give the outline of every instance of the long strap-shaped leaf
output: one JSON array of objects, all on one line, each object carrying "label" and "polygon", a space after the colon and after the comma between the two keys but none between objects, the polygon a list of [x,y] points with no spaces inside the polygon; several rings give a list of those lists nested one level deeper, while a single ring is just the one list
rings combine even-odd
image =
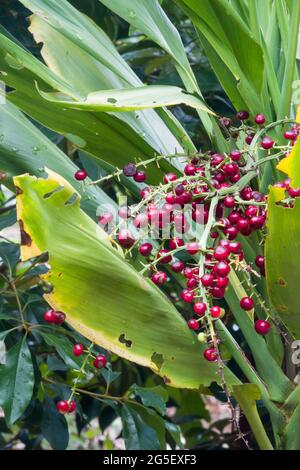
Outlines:
[{"label": "long strap-shaped leaf", "polygon": [[[15,177],[15,183],[21,190],[17,198],[17,215],[22,224],[23,244],[21,248],[22,258],[26,259],[37,253],[48,251],[51,270],[47,277],[53,286],[53,292],[45,297],[51,306],[66,312],[67,322],[91,340],[125,358],[148,367],[162,376],[167,383],[176,387],[197,388],[200,384],[208,385],[213,381],[220,381],[216,364],[207,363],[202,356],[203,349],[175,308],[159,289],[139,274],[112,248],[103,239],[103,232],[80,208],[78,199],[70,204],[66,204],[74,193],[74,189],[67,182],[51,171],[48,179],[40,179],[27,175]],[[227,369],[225,374],[229,384],[239,382]]]}]

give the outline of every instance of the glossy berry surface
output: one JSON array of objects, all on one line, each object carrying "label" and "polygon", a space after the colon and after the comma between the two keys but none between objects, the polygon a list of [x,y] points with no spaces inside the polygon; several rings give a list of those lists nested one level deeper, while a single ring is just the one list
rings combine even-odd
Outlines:
[{"label": "glossy berry surface", "polygon": [[155,273],[151,276],[151,279],[155,285],[160,286],[162,286],[167,280],[167,275],[166,273],[162,271],[159,271]]},{"label": "glossy berry surface", "polygon": [[210,362],[213,362],[217,361],[218,357],[218,354],[216,349],[214,348],[208,348],[204,350],[203,355],[206,360]]},{"label": "glossy berry surface", "polygon": [[139,248],[139,252],[142,256],[147,257],[151,254],[153,247],[154,246],[150,243],[146,242],[146,243],[141,244]]},{"label": "glossy berry surface", "polygon": [[188,289],[186,289],[182,291],[181,296],[182,300],[187,303],[192,303],[194,298],[194,293]]},{"label": "glossy berry surface", "polygon": [[261,143],[261,147],[266,150],[267,150],[271,149],[274,145],[275,144],[274,140],[270,137],[269,136],[265,136],[262,140]]},{"label": "glossy berry surface", "polygon": [[101,354],[97,355],[93,362],[94,367],[98,368],[96,369],[101,369],[105,367],[107,364],[107,360],[105,356]]},{"label": "glossy berry surface", "polygon": [[268,321],[264,320],[257,320],[255,323],[255,329],[258,334],[263,335],[263,336],[268,334],[271,328],[271,324]]},{"label": "glossy berry surface", "polygon": [[76,171],[76,173],[74,175],[75,179],[79,181],[82,181],[86,179],[87,177],[87,172],[83,169]]},{"label": "glossy berry surface", "polygon": [[146,177],[146,173],[143,171],[137,171],[134,175],[133,177],[135,181],[141,183],[145,181],[147,176]]},{"label": "glossy berry surface", "polygon": [[56,408],[59,413],[64,414],[68,413],[69,411],[69,405],[67,401],[65,400],[61,400],[56,404]]},{"label": "glossy berry surface", "polygon": [[266,119],[264,115],[262,114],[257,114],[255,117],[255,123],[261,125],[265,123]]},{"label": "glossy berry surface", "polygon": [[46,311],[43,316],[44,320],[49,323],[54,323],[55,321],[55,311],[51,309],[47,311]]},{"label": "glossy berry surface", "polygon": [[76,409],[76,405],[75,401],[71,400],[70,400],[68,404],[69,408],[68,412],[69,414],[73,413]]},{"label": "glossy berry surface", "polygon": [[240,301],[240,305],[242,309],[248,311],[254,308],[254,301],[249,297],[243,297]]},{"label": "glossy berry surface", "polygon": [[188,322],[188,327],[193,330],[195,331],[199,329],[200,327],[200,326],[196,319],[190,319]]},{"label": "glossy berry surface", "polygon": [[128,164],[124,166],[123,170],[123,174],[128,177],[132,177],[137,173],[137,169],[136,165],[132,163],[128,163]]},{"label": "glossy berry surface", "polygon": [[193,307],[194,311],[197,315],[202,316],[205,314],[207,307],[207,305],[203,302],[196,302]]},{"label": "glossy berry surface", "polygon": [[222,310],[221,307],[217,306],[213,306],[210,311],[212,318],[219,318],[221,315]]},{"label": "glossy berry surface", "polygon": [[82,355],[84,351],[84,347],[83,344],[79,343],[73,346],[73,354],[77,357]]}]

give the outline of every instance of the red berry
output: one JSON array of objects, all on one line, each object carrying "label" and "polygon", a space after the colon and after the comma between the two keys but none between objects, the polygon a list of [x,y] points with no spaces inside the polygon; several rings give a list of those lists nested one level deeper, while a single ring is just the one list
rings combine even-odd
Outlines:
[{"label": "red berry", "polygon": [[252,134],[248,134],[245,138],[245,140],[246,144],[250,145],[252,142],[255,134],[251,133]]},{"label": "red berry", "polygon": [[229,283],[229,281],[228,277],[217,277],[215,280],[216,286],[223,289],[227,287]]},{"label": "red berry", "polygon": [[262,139],[261,143],[261,147],[266,150],[270,149],[274,146],[275,142],[274,141],[271,137],[267,136],[266,136]]},{"label": "red berry", "polygon": [[196,277],[191,277],[193,278],[188,279],[187,284],[186,283],[187,287],[187,288],[192,289],[193,289],[198,286],[199,283]]},{"label": "red berry", "polygon": [[264,115],[262,114],[257,114],[255,117],[255,123],[261,125],[265,123],[266,119]]},{"label": "red berry", "polygon": [[221,261],[225,260],[229,257],[230,253],[229,249],[223,246],[217,246],[214,251],[213,255],[216,260]]},{"label": "red berry", "polygon": [[256,229],[260,229],[264,226],[265,222],[265,217],[261,215],[257,215],[250,218],[250,224],[252,228]]},{"label": "red berry", "polygon": [[265,261],[264,256],[258,255],[257,257],[256,255],[255,262],[256,266],[260,268],[264,268],[265,264]]},{"label": "red berry", "polygon": [[244,213],[247,218],[250,218],[257,215],[258,209],[256,206],[250,205],[246,208]]},{"label": "red berry", "polygon": [[176,196],[172,193],[168,193],[165,198],[166,202],[169,204],[174,204],[176,201]]},{"label": "red berry", "polygon": [[229,176],[237,174],[239,172],[239,168],[237,164],[235,163],[229,163],[227,164],[222,166],[222,170]]},{"label": "red berry", "polygon": [[104,212],[103,214],[98,217],[98,220],[101,225],[106,225],[112,222],[114,218],[113,216],[114,215],[109,212]]},{"label": "red berry", "polygon": [[184,262],[178,260],[171,264],[171,267],[172,271],[177,273],[182,272],[185,266]]},{"label": "red berry", "polygon": [[232,161],[237,162],[241,159],[241,152],[238,150],[232,150],[230,153],[230,157]]},{"label": "red berry", "polygon": [[237,237],[238,233],[238,228],[234,226],[231,226],[225,229],[225,233],[227,236],[229,240],[233,240]]},{"label": "red berry", "polygon": [[184,193],[185,189],[183,184],[177,184],[175,187],[175,193],[177,196],[181,196]]},{"label": "red berry", "polygon": [[215,306],[211,307],[210,311],[212,318],[219,318],[221,315],[222,309],[218,306]]},{"label": "red berry", "polygon": [[254,308],[254,301],[249,297],[243,297],[240,301],[240,305],[242,309],[248,311]]},{"label": "red berry", "polygon": [[137,169],[136,165],[132,163],[128,163],[128,164],[124,166],[123,170],[123,174],[128,177],[132,177],[137,173]]},{"label": "red berry", "polygon": [[236,115],[237,119],[244,121],[242,120],[247,120],[249,118],[249,114],[248,111],[242,110],[238,112],[237,113]]},{"label": "red berry", "polygon": [[220,261],[217,265],[215,265],[213,270],[215,274],[219,276],[220,277],[225,277],[229,274],[230,270],[230,267],[228,263],[224,261]]},{"label": "red berry", "polygon": [[73,348],[73,354],[76,356],[80,356],[82,355],[84,351],[84,347],[83,344],[79,343],[77,344],[75,344]]},{"label": "red berry", "polygon": [[232,211],[228,214],[228,218],[230,222],[232,225],[236,224],[240,217],[240,213],[239,212],[234,210],[235,211]]},{"label": "red berry", "polygon": [[71,400],[70,400],[68,404],[69,408],[68,413],[73,413],[76,409],[76,405],[75,401]]},{"label": "red berry", "polygon": [[65,414],[69,412],[69,405],[67,401],[65,400],[60,400],[56,405],[57,411],[62,414]]},{"label": "red berry", "polygon": [[146,199],[150,196],[151,192],[150,188],[148,187],[144,188],[143,188],[140,193],[140,194],[142,198],[142,199]]},{"label": "red berry", "polygon": [[[220,287],[216,286],[215,286],[211,288],[211,293],[214,298],[216,298],[220,299],[224,297],[225,293],[225,288]],[[226,279],[225,277],[224,279]]]},{"label": "red berry", "polygon": [[190,176],[191,176],[195,175],[196,171],[196,167],[195,166],[191,164],[187,164],[184,169],[184,171],[185,175]]},{"label": "red berry", "polygon": [[125,229],[121,229],[118,235],[118,240],[121,246],[125,248],[129,248],[132,247],[135,242],[135,240],[133,237],[133,236],[129,230]]},{"label": "red berry", "polygon": [[214,280],[214,278],[212,274],[204,274],[201,278],[201,282],[203,286],[208,287],[212,285]]},{"label": "red berry", "polygon": [[163,249],[158,252],[157,256],[159,259],[159,263],[162,264],[166,264],[172,261],[172,255],[169,255],[169,251],[167,249]]},{"label": "red berry", "polygon": [[75,179],[79,181],[82,181],[86,179],[87,177],[87,173],[83,168],[82,170],[78,170],[74,175]]},{"label": "red berry", "polygon": [[55,321],[55,311],[53,309],[49,309],[51,310],[46,311],[43,316],[44,320],[49,323],[54,323]]},{"label": "red berry", "polygon": [[169,246],[171,250],[175,250],[176,248],[184,246],[184,242],[181,238],[177,237],[175,237],[169,241]]},{"label": "red berry", "polygon": [[293,131],[291,130],[289,130],[284,133],[284,138],[288,140],[294,140],[295,135]]},{"label": "red berry", "polygon": [[271,328],[271,324],[267,321],[263,320],[257,320],[255,323],[255,329],[258,334],[263,335],[267,335],[269,332]]},{"label": "red berry", "polygon": [[57,311],[55,311],[54,314],[55,314],[55,318],[54,323],[58,325],[62,324],[65,320],[66,316],[63,312]]},{"label": "red berry", "polygon": [[294,198],[296,197],[300,197],[300,188],[291,188],[291,186],[288,190],[289,195]]},{"label": "red berry", "polygon": [[186,245],[186,251],[191,255],[192,255],[196,254],[199,250],[199,244],[196,242],[191,242]]},{"label": "red berry", "polygon": [[200,326],[197,320],[195,319],[190,319],[188,322],[188,327],[193,330],[195,331],[199,329]]},{"label": "red berry", "polygon": [[223,203],[226,208],[233,208],[235,205],[235,200],[233,196],[227,196],[223,199]]},{"label": "red berry", "polygon": [[188,289],[184,289],[181,294],[181,297],[184,302],[188,303],[192,303],[194,298],[194,293]]},{"label": "red berry", "polygon": [[193,269],[189,267],[186,267],[183,272],[183,274],[185,278],[190,279],[192,276],[193,278],[194,272],[193,274]]},{"label": "red berry", "polygon": [[176,174],[172,173],[167,173],[166,175],[165,173],[163,180],[165,184],[175,181],[177,178]]},{"label": "red berry", "polygon": [[151,243],[146,242],[146,243],[141,244],[139,248],[139,253],[143,256],[147,257],[151,254],[153,247]]},{"label": "red berry", "polygon": [[214,348],[209,348],[204,350],[203,355],[206,360],[210,362],[214,362],[217,361],[218,357],[218,354],[216,349]]},{"label": "red berry", "polygon": [[196,302],[193,307],[194,311],[197,315],[202,316],[205,314],[207,307],[207,305],[203,302]]},{"label": "red berry", "polygon": [[143,171],[137,171],[134,175],[133,177],[135,181],[140,183],[145,181],[146,179],[146,173]]},{"label": "red berry", "polygon": [[93,362],[93,364],[96,368],[100,369],[105,367],[107,363],[107,360],[105,356],[101,354],[100,354],[98,355],[97,355]]},{"label": "red berry", "polygon": [[238,254],[241,252],[241,244],[238,242],[233,241],[229,243],[229,250],[231,253]]},{"label": "red berry", "polygon": [[165,272],[159,271],[158,271],[151,276],[151,280],[153,281],[155,285],[162,286],[167,280],[167,274]]},{"label": "red berry", "polygon": [[237,173],[231,176],[230,177],[230,182],[234,184],[235,183],[239,181],[241,177],[240,173]]}]

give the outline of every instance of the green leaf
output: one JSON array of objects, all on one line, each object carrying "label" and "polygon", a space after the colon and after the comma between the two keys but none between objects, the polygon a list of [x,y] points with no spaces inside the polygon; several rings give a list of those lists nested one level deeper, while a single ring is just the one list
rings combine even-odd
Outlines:
[{"label": "green leaf", "polygon": [[20,418],[27,408],[31,400],[34,386],[34,374],[30,351],[27,344],[26,338],[25,337],[17,343],[7,352],[5,365],[0,365],[0,380],[1,384],[0,397],[0,402],[5,414],[5,418],[8,424],[12,424]]},{"label": "green leaf", "polygon": [[48,332],[46,333],[43,331],[39,330],[39,332],[42,336],[48,345],[55,347],[56,350],[59,356],[63,359],[65,363],[71,367],[79,370],[82,362],[82,357],[74,357],[73,352],[73,346],[65,335],[56,333],[52,333]]},{"label": "green leaf", "polygon": [[183,104],[212,113],[199,97],[189,94],[179,87],[159,85],[144,86],[129,88],[125,88],[121,90],[112,90],[98,91],[90,93],[85,97],[84,101],[70,101],[69,97],[60,93],[47,93],[40,91],[41,96],[47,100],[73,109],[95,111],[116,112],[114,111],[124,112],[142,109],[176,105]]},{"label": "green leaf", "polygon": [[165,425],[167,433],[169,433],[176,446],[178,446],[181,450],[184,447],[182,442],[181,435],[180,427],[175,424],[168,421],[165,421]]},{"label": "green leaf", "polygon": [[123,405],[121,415],[123,426],[123,433],[127,450],[156,450],[160,449],[160,444],[158,440],[157,435],[154,429],[145,423],[139,414],[134,410],[132,406],[128,405]]},{"label": "green leaf", "polygon": [[151,407],[158,411],[162,415],[164,415],[166,410],[166,402],[168,399],[168,394],[165,388],[161,386],[154,387],[150,388],[146,388],[140,387],[136,385],[132,385],[131,389],[141,400],[145,407]]},{"label": "green leaf", "polygon": [[83,197],[82,203],[85,209],[91,214],[95,214],[97,207],[101,204],[112,204],[112,200],[99,188],[88,186],[83,188],[81,183],[75,180],[74,175],[78,168],[64,153],[40,132],[13,104],[8,103],[0,105],[0,127],[1,131],[0,140],[0,164],[2,171],[4,171],[11,177],[24,172],[28,172],[39,176],[43,174],[45,166],[57,172],[73,184],[76,189]]},{"label": "green leaf", "polygon": [[253,384],[244,384],[242,385],[235,385],[233,388],[234,397],[236,398],[243,412],[258,443],[261,450],[273,450],[273,447],[268,437],[257,410],[256,401],[260,399],[261,395],[257,385]]},{"label": "green leaf", "polygon": [[42,433],[44,437],[49,443],[54,450],[64,450],[68,447],[69,437],[68,426],[65,418],[62,414],[58,413],[55,404],[52,399],[46,396],[43,402],[43,414],[41,426]]},{"label": "green leaf", "polygon": [[[52,293],[44,295],[53,308],[65,312],[69,323],[84,336],[120,356],[150,368],[164,378],[165,382],[177,387],[198,388],[200,384],[208,385],[213,381],[219,381],[216,364],[205,361],[203,357],[204,346],[197,342],[195,336],[189,329],[185,321],[164,294],[149,280],[140,275],[111,245],[105,233],[80,208],[79,198],[66,206],[65,202],[74,194],[74,190],[66,181],[51,172],[48,179],[39,179],[26,175],[15,177],[15,183],[23,192],[17,196],[17,212],[24,225],[24,230],[27,234],[27,245],[22,245],[22,256],[24,260],[48,250],[51,269],[46,276],[54,288]],[[236,383],[237,379],[225,368],[225,373],[228,383]],[[50,193],[51,197],[43,198]]]}]

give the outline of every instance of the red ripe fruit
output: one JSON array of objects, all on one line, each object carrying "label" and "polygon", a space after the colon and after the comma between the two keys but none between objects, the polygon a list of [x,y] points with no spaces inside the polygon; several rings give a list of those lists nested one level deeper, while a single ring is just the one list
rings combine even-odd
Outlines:
[{"label": "red ripe fruit", "polygon": [[264,115],[262,114],[257,114],[255,117],[255,123],[261,125],[265,123],[266,119]]},{"label": "red ripe fruit", "polygon": [[107,362],[107,360],[105,356],[101,354],[97,355],[93,362],[94,367],[96,367],[98,369],[104,368],[106,366]]},{"label": "red ripe fruit", "polygon": [[147,176],[146,177],[146,173],[143,171],[137,171],[133,177],[135,181],[140,183],[145,181]]},{"label": "red ripe fruit", "polygon": [[192,176],[196,174],[196,168],[195,166],[191,164],[187,164],[184,169],[184,172],[186,176]]},{"label": "red ripe fruit", "polygon": [[239,242],[235,242],[233,241],[229,243],[229,250],[231,253],[238,254],[241,252],[241,244]]},{"label": "red ripe fruit", "polygon": [[135,242],[135,240],[133,237],[133,236],[129,230],[125,229],[121,229],[118,235],[118,240],[121,246],[125,248],[129,248],[132,247]]},{"label": "red ripe fruit", "polygon": [[246,144],[250,145],[252,142],[255,134],[251,133],[252,134],[248,134],[245,138],[245,140]]},{"label": "red ripe fruit", "polygon": [[221,277],[225,277],[229,274],[230,270],[230,267],[228,263],[224,261],[220,261],[217,265],[214,266],[213,271],[217,276]]},{"label": "red ripe fruit", "polygon": [[83,169],[76,171],[76,173],[74,175],[75,179],[79,181],[82,181],[86,179],[87,177],[87,172]]},{"label": "red ripe fruit", "polygon": [[84,351],[84,347],[83,344],[79,343],[73,346],[73,354],[77,357],[82,355]]},{"label": "red ripe fruit", "polygon": [[229,257],[230,253],[229,249],[227,247],[221,246],[217,246],[214,251],[213,255],[216,260],[221,261],[225,260]]},{"label": "red ripe fruit", "polygon": [[59,413],[64,414],[68,413],[69,411],[69,405],[67,401],[65,400],[61,400],[56,404],[56,408]]},{"label": "red ripe fruit", "polygon": [[258,334],[263,335],[263,336],[268,334],[271,328],[271,324],[268,321],[264,320],[257,320],[255,323],[255,329]]},{"label": "red ripe fruit", "polygon": [[238,233],[238,228],[235,226],[231,226],[225,229],[225,233],[229,240],[233,240],[237,237]]},{"label": "red ripe fruit", "polygon": [[245,210],[245,212],[244,213],[247,218],[250,218],[257,215],[258,210],[257,206],[249,205]]},{"label": "red ripe fruit", "polygon": [[256,255],[255,262],[256,266],[260,268],[264,268],[265,264],[265,261],[264,256],[258,255],[257,257]]},{"label": "red ripe fruit", "polygon": [[69,414],[73,413],[76,409],[76,405],[75,401],[71,400],[70,400],[68,404],[69,408],[68,412]]},{"label": "red ripe fruit", "polygon": [[289,195],[293,198],[300,197],[300,188],[291,188],[291,186],[288,190]]},{"label": "red ripe fruit", "polygon": [[223,203],[226,208],[233,208],[235,205],[235,200],[233,196],[227,196],[223,199]]},{"label": "red ripe fruit", "polygon": [[53,309],[49,309],[51,310],[46,311],[43,316],[44,320],[49,323],[54,323],[55,321],[55,311]]},{"label": "red ripe fruit", "polygon": [[266,150],[271,149],[274,145],[275,142],[274,141],[271,137],[267,136],[266,136],[262,139],[261,143],[261,147]]},{"label": "red ripe fruit", "polygon": [[199,329],[200,326],[197,320],[195,319],[190,319],[188,322],[188,326],[190,329],[195,331]]},{"label": "red ripe fruit", "polygon": [[187,288],[192,289],[193,289],[198,286],[199,283],[196,277],[191,277],[193,278],[188,279],[187,284],[186,283],[187,287]]},{"label": "red ripe fruit", "polygon": [[240,173],[236,173],[236,174],[230,176],[230,182],[234,184],[235,183],[239,181],[241,177]]},{"label": "red ripe fruit", "polygon": [[261,215],[259,215],[251,217],[250,222],[251,227],[255,229],[260,229],[264,226],[265,222],[265,217]]},{"label": "red ripe fruit", "polygon": [[174,204],[176,201],[176,196],[172,193],[168,193],[165,198],[166,202],[169,204]]},{"label": "red ripe fruit", "polygon": [[221,315],[222,309],[218,306],[215,306],[211,307],[210,311],[212,318],[219,318]]},{"label": "red ripe fruit", "polygon": [[229,283],[229,281],[228,277],[217,277],[215,280],[216,287],[222,288],[223,289],[227,287]]},{"label": "red ripe fruit", "polygon": [[216,349],[214,348],[209,348],[204,350],[203,355],[206,360],[210,362],[214,362],[217,361],[218,357],[218,354]]},{"label": "red ripe fruit", "polygon": [[184,302],[188,303],[192,303],[194,298],[194,293],[188,289],[184,289],[181,293],[181,297]]},{"label": "red ripe fruit", "polygon": [[288,140],[297,140],[295,139],[296,135],[294,132],[295,131],[289,130],[284,133],[284,138]]},{"label": "red ripe fruit", "polygon": [[184,277],[188,279],[191,279],[189,278],[193,277],[194,273],[193,272],[193,268],[189,267],[186,267],[183,272]]},{"label": "red ripe fruit", "polygon": [[203,302],[198,302],[194,304],[193,308],[195,313],[199,316],[203,316],[205,314],[207,307],[207,305]]},{"label": "red ripe fruit", "polygon": [[238,211],[233,211],[228,214],[228,219],[230,222],[230,224],[235,225],[238,221],[240,217],[240,215]]},{"label": "red ripe fruit", "polygon": [[149,187],[145,187],[147,188],[143,188],[140,193],[142,199],[146,199],[150,196],[151,192]]},{"label": "red ripe fruit", "polygon": [[204,287],[208,287],[212,285],[214,280],[214,278],[212,274],[205,274],[200,278],[201,282]]},{"label": "red ripe fruit", "polygon": [[184,185],[179,183],[179,185],[178,183],[175,187],[175,193],[177,196],[181,196],[184,192],[185,190]]},{"label": "red ripe fruit", "polygon": [[139,248],[139,253],[143,256],[147,257],[151,254],[153,247],[151,243],[146,242],[146,243],[141,244]]},{"label": "red ripe fruit", "polygon": [[222,166],[222,170],[228,175],[230,176],[235,174],[239,172],[239,168],[236,163],[229,163]]},{"label": "red ripe fruit", "polygon": [[186,245],[186,251],[191,255],[192,255],[196,254],[199,250],[199,244],[196,242],[191,242]]},{"label": "red ripe fruit", "polygon": [[[213,288],[212,286],[211,292],[212,296],[219,299],[223,298],[225,294],[225,288],[217,287],[219,286],[214,286]],[[225,277],[224,279],[226,279]]]},{"label": "red ripe fruit", "polygon": [[162,286],[167,280],[167,275],[165,272],[159,271],[157,272],[155,272],[151,277],[151,279],[155,285],[160,286]]},{"label": "red ripe fruit", "polygon": [[184,262],[178,260],[171,264],[171,267],[172,271],[178,273],[183,271],[184,267],[185,267]]},{"label": "red ripe fruit", "polygon": [[163,249],[158,252],[157,256],[159,259],[159,263],[164,264],[166,264],[172,261],[172,255],[167,254],[170,252],[166,249]]},{"label": "red ripe fruit", "polygon": [[227,239],[223,239],[219,241],[219,246],[225,247],[225,248],[229,249],[229,243],[230,243]]},{"label": "red ripe fruit", "polygon": [[249,114],[248,111],[242,110],[238,112],[237,113],[236,115],[237,119],[244,121],[242,120],[247,120],[249,118]]},{"label": "red ripe fruit", "polygon": [[167,184],[176,180],[177,178],[176,174],[172,173],[167,173],[166,175],[165,173],[163,180],[165,184]]},{"label": "red ripe fruit", "polygon": [[62,324],[65,320],[66,316],[63,312],[57,311],[54,312],[55,318],[54,323],[58,325]]},{"label": "red ripe fruit", "polygon": [[239,228],[241,231],[245,231],[249,229],[250,225],[250,224],[249,220],[248,220],[244,218],[240,217],[237,223],[238,230]]},{"label": "red ripe fruit", "polygon": [[230,157],[232,161],[237,162],[241,159],[241,152],[238,150],[232,150],[230,153]]},{"label": "red ripe fruit", "polygon": [[112,222],[114,217],[112,216],[114,215],[109,212],[104,212],[103,214],[98,217],[98,220],[101,225],[106,225]]},{"label": "red ripe fruit", "polygon": [[254,301],[249,297],[243,297],[240,301],[240,305],[243,310],[248,311],[254,308]]},{"label": "red ripe fruit", "polygon": [[169,241],[169,246],[171,250],[175,250],[176,248],[184,246],[184,242],[181,238],[177,237],[175,237]]}]

